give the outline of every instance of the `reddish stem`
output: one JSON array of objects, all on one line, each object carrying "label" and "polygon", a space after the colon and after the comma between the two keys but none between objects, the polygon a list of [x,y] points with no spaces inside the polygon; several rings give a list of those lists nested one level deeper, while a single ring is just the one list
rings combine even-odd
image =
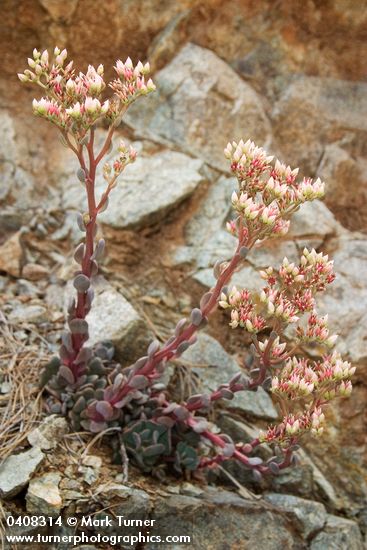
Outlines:
[{"label": "reddish stem", "polygon": [[[182,342],[187,341],[199,330],[199,326],[190,323],[188,327],[169,344],[164,346],[162,349],[149,358],[142,368],[136,373],[148,377],[154,376],[156,365],[163,361],[167,361],[175,357],[178,347]],[[248,239],[240,239],[234,255],[228,265],[220,275],[214,288],[211,297],[204,307],[200,308],[201,314],[204,319],[215,309],[219,297],[223,288],[229,281],[241,260],[240,249],[245,246],[249,249],[254,243]],[[110,401],[111,405],[116,404],[131,391],[135,391],[127,381],[116,393]]]},{"label": "reddish stem", "polygon": [[[95,194],[95,185],[96,169],[98,163],[94,156],[94,128],[90,129],[90,138],[87,146],[88,160],[88,168],[83,155],[82,145],[77,151],[72,145],[72,150],[76,153],[81,167],[84,171],[86,176],[85,182],[88,205],[88,220],[86,224],[85,251],[81,266],[81,273],[90,279],[92,272],[92,258],[94,251],[94,240],[96,223],[98,212],[96,205]],[[76,380],[82,375],[85,370],[85,366],[84,362],[77,364],[75,363],[76,359],[84,344],[88,338],[88,334],[74,333],[72,336],[72,345],[73,351],[66,364],[72,371]],[[84,320],[88,312],[86,301],[86,292],[77,292],[77,301],[74,313],[74,318],[80,319]],[[109,134],[109,140],[112,140],[112,133]],[[69,147],[71,145],[68,139]]]}]

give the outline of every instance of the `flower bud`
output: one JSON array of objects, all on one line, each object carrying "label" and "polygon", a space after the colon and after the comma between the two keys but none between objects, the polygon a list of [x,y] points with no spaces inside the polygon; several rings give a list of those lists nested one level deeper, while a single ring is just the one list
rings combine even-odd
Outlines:
[{"label": "flower bud", "polygon": [[24,82],[28,82],[29,80],[29,79],[25,74],[19,73],[17,75],[20,81],[24,83]]}]

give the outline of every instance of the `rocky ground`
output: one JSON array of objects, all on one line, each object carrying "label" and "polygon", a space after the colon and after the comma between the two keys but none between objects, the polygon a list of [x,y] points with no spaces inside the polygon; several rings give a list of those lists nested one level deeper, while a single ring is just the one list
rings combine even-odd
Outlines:
[{"label": "rocky ground", "polygon": [[[362,549],[367,530],[366,419],[367,262],[366,223],[367,184],[366,177],[367,92],[362,41],[364,34],[361,12],[354,2],[302,2],[302,18],[295,2],[214,2],[165,2],[155,18],[154,2],[145,1],[143,11],[136,4],[111,2],[97,9],[95,2],[73,0],[60,10],[60,1],[44,2],[18,2],[16,9],[6,0],[4,10],[2,102],[0,112],[0,288],[1,292],[0,347],[0,406],[3,411],[0,486],[4,512],[94,513],[103,508],[112,514],[136,511],[142,518],[157,518],[160,532],[192,534],[197,549],[253,548]],[[234,240],[224,229],[230,215],[229,198],[234,185],[221,151],[228,140],[250,137],[289,164],[300,167],[303,175],[319,176],[327,182],[326,201],[304,206],[295,216],[289,236],[251,253],[244,268],[234,276],[234,283],[256,289],[261,284],[256,270],[297,256],[306,244],[332,255],[338,278],[320,300],[319,312],[329,313],[330,327],[341,335],[337,346],[357,366],[352,397],[336,404],[328,412],[329,429],[320,441],[309,440],[300,454],[300,466],[257,486],[243,469],[233,464],[208,481],[169,479],[163,486],[131,469],[127,483],[120,467],[112,465],[110,449],[101,441],[70,433],[62,418],[43,419],[42,400],[36,385],[39,369],[57,348],[73,271],[72,248],[82,237],[75,223],[75,213],[83,207],[83,189],[75,176],[76,164],[44,122],[31,119],[30,91],[21,91],[13,78],[34,46],[65,44],[77,60],[105,64],[125,54],[152,59],[158,92],[130,109],[118,133],[139,151],[137,163],[128,167],[103,217],[100,231],[107,242],[107,256],[96,284],[97,296],[89,318],[92,342],[109,337],[124,365],[143,353],[151,334],[164,341],[177,321],[197,304],[201,294],[213,284],[212,268],[216,260],[230,257]],[[244,364],[248,342],[230,329],[224,312],[217,312],[197,343],[170,369],[171,383],[182,396],[195,387],[212,388]],[[227,408],[217,408],[212,419],[236,439],[246,440],[278,416],[268,392],[260,391],[236,398]],[[116,31],[116,44],[105,37],[110,24]],[[74,26],[84,13],[80,33]],[[98,44],[90,60],[91,43]]]}]

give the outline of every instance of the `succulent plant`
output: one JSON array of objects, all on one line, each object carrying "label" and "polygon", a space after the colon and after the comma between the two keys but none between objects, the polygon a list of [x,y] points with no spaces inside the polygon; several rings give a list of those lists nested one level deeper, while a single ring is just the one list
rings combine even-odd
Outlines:
[{"label": "succulent plant", "polygon": [[139,420],[131,425],[123,434],[122,438],[127,451],[132,456],[134,463],[145,472],[151,472],[158,461],[160,461],[171,454],[172,450],[171,437],[171,430],[167,427],[150,420]]}]

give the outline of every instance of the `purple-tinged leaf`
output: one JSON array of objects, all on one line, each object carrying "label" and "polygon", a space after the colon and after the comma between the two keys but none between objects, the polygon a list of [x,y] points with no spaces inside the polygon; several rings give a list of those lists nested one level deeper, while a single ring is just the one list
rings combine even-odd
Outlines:
[{"label": "purple-tinged leaf", "polygon": [[113,415],[114,411],[113,408],[109,402],[105,401],[98,401],[96,404],[95,408],[98,413],[106,420],[110,420]]},{"label": "purple-tinged leaf", "polygon": [[203,318],[201,310],[198,308],[194,308],[191,313],[190,319],[192,324],[195,326],[199,326]]},{"label": "purple-tinged leaf", "polygon": [[83,216],[79,211],[77,214],[77,224],[79,228],[82,232],[84,232],[86,231],[86,227],[84,221]]},{"label": "purple-tinged leaf", "polygon": [[69,325],[70,329],[73,334],[87,334],[88,332],[88,324],[86,320],[78,318],[75,318],[69,321]]},{"label": "purple-tinged leaf", "polygon": [[149,380],[143,375],[136,375],[130,380],[129,381],[129,386],[137,390],[145,389],[149,384]]},{"label": "purple-tinged leaf", "polygon": [[59,376],[63,378],[67,381],[67,383],[71,385],[75,383],[75,378],[73,373],[70,368],[69,368],[65,365],[61,365],[59,369]]},{"label": "purple-tinged leaf", "polygon": [[86,275],[82,274],[78,274],[74,279],[73,284],[76,290],[81,293],[86,292],[90,286],[90,280]]},{"label": "purple-tinged leaf", "polygon": [[80,243],[77,247],[74,253],[74,259],[77,263],[81,264],[83,260],[85,253],[85,247],[84,243]]}]

